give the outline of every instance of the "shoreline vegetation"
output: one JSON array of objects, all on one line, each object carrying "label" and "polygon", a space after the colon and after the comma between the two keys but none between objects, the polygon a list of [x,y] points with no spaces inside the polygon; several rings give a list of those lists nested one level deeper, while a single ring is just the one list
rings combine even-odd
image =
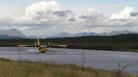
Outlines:
[{"label": "shoreline vegetation", "polygon": [[50,64],[42,62],[41,63],[37,62],[25,61],[17,61],[5,59],[0,59],[0,76],[3,77],[135,77],[127,73],[123,73],[125,72],[115,70],[109,71],[101,69],[87,68],[81,67],[77,65],[71,65],[73,64],[67,65],[61,64],[63,65],[55,64]]},{"label": "shoreline vegetation", "polygon": [[[85,49],[100,50],[104,50],[117,51],[138,52],[138,34],[122,34],[120,35],[104,36],[87,36],[77,37],[73,37],[57,38],[53,38],[41,39],[39,40],[43,43],[41,44],[47,44],[48,42],[52,44],[58,45],[59,44],[64,45],[68,45],[67,49],[68,48],[75,49]],[[20,44],[28,45],[32,46],[36,40],[37,39],[0,39],[0,46],[3,47],[7,47],[16,46]]]}]

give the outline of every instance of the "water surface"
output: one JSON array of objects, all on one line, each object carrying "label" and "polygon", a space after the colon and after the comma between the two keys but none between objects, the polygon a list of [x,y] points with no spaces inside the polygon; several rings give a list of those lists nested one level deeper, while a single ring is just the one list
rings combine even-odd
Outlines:
[{"label": "water surface", "polygon": [[120,63],[122,67],[126,65],[128,65],[126,69],[125,68],[125,72],[129,72],[133,74],[138,75],[138,53],[130,52],[114,52],[110,51],[96,50],[90,50],[72,49],[68,49],[52,48],[48,48],[49,52],[45,54],[41,54],[37,52],[39,51],[35,48],[27,47],[29,48],[23,47],[25,48],[9,47],[0,47],[0,57],[3,58],[7,58],[15,60],[24,60],[39,61],[43,61],[56,63],[61,64],[61,63],[68,64],[74,64],[81,65],[86,67],[90,67],[99,68],[110,70],[116,69],[118,68],[118,64]]}]

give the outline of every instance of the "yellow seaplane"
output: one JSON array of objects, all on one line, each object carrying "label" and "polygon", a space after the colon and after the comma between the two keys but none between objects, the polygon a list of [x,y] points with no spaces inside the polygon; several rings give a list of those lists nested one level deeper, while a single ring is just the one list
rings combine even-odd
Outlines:
[{"label": "yellow seaplane", "polygon": [[[38,49],[39,53],[44,53],[48,52],[48,48],[67,48],[67,45],[58,45],[50,44],[49,41],[47,45],[45,45],[41,44],[40,40],[38,38],[37,41],[36,41],[34,46],[32,47],[36,47]],[[29,47],[26,45],[17,45],[17,47]]]},{"label": "yellow seaplane", "polygon": [[37,47],[40,53],[45,53],[49,50],[48,49],[46,45],[43,45],[41,44],[39,39],[37,39],[37,41],[35,43],[35,47]]}]

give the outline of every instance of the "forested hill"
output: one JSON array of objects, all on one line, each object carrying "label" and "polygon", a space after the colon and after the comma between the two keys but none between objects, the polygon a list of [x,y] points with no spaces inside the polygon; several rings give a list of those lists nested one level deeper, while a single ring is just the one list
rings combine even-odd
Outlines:
[{"label": "forested hill", "polygon": [[[60,38],[55,38],[41,39],[41,41],[43,44],[47,44],[45,43],[50,42],[52,44],[67,44],[68,46],[68,48],[73,48],[90,49],[105,50],[128,50],[137,51],[138,49],[138,34],[120,34],[122,35],[106,36],[88,36],[76,37]],[[33,43],[37,40],[35,39],[1,39],[0,42],[0,46],[17,46],[19,44],[28,44],[30,45],[35,44]]]},{"label": "forested hill", "polygon": [[67,44],[71,47],[69,48],[77,48],[92,49],[96,49],[111,50],[138,50],[138,34],[120,34],[122,35],[107,36],[91,36],[77,37],[63,38],[59,38],[49,39],[47,40],[54,43]]},{"label": "forested hill", "polygon": [[117,43],[115,44],[119,43],[117,44],[122,43],[127,43],[125,44],[129,43],[133,44],[134,43],[138,43],[138,34],[123,34],[119,35],[107,36],[101,35],[103,36],[98,35],[100,36],[89,36],[75,37],[61,38],[52,38],[46,39],[52,42],[63,43],[77,43],[90,44],[95,43],[96,44],[100,43],[98,44],[106,43],[104,44]]}]

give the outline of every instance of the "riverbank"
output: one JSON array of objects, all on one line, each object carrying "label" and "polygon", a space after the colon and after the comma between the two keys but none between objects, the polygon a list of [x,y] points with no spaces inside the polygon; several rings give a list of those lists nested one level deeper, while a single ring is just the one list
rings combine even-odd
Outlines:
[{"label": "riverbank", "polygon": [[120,72],[122,71],[118,72],[114,70],[112,71],[110,71],[100,69],[84,68],[79,66],[73,65],[62,65],[54,64],[42,63],[26,61],[16,61],[4,59],[0,59],[0,76],[3,77],[134,77],[126,73]]},{"label": "riverbank", "polygon": [[[123,34],[121,35],[117,35],[105,36],[103,35],[99,36],[101,35],[93,36],[88,36],[72,37],[56,38],[52,38],[40,39],[41,44],[46,45],[67,45],[67,48],[74,49],[83,49],[98,50],[102,50],[117,51],[138,52],[138,34]],[[35,42],[36,42],[36,39],[0,39],[0,46],[3,47],[1,46],[5,47],[9,47],[14,46],[12,47],[17,47],[17,45],[26,45],[30,47],[33,47]]]},{"label": "riverbank", "polygon": [[[110,46],[109,47],[107,46],[98,46],[84,45],[67,45],[67,48],[70,49],[79,49],[92,50],[104,50],[118,52],[138,52],[138,49],[122,49],[114,48]],[[0,47],[17,47],[17,45],[0,45]],[[35,47],[33,45],[29,45],[26,47]],[[56,45],[58,45],[57,43]]]}]

